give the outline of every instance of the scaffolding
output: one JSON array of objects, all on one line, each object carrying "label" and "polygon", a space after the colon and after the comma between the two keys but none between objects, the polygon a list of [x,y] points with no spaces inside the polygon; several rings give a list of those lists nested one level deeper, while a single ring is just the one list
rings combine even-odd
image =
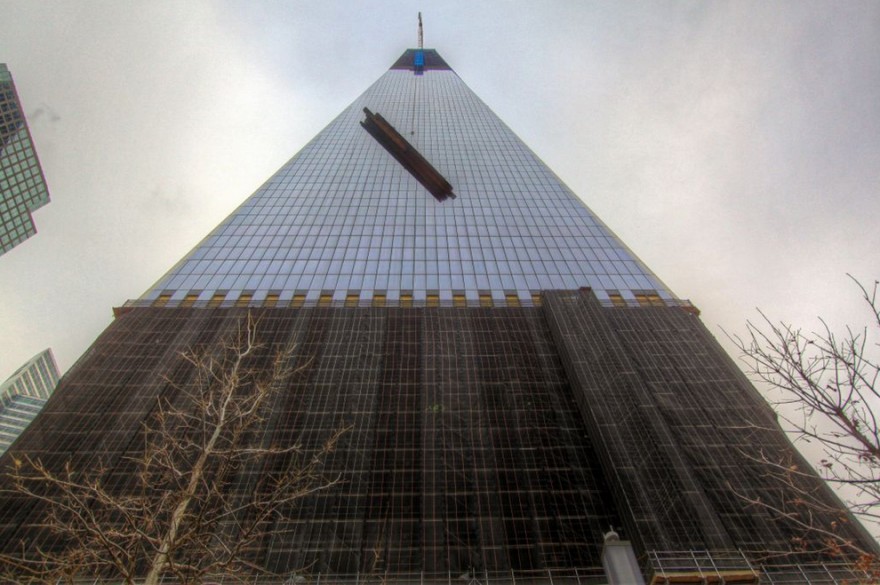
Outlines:
[{"label": "scaffolding", "polygon": [[648,556],[648,566],[651,585],[665,585],[679,583],[720,584],[726,585],[733,584],[742,585],[760,583],[760,574],[740,551],[728,552],[690,551],[649,551]]},{"label": "scaffolding", "polygon": [[785,563],[763,564],[751,562],[742,551],[723,551],[690,550],[686,551],[649,551],[648,556],[648,582],[652,585],[669,585],[683,583],[706,585],[745,585],[750,584],[773,585],[850,585],[875,583],[868,574],[846,563]]}]

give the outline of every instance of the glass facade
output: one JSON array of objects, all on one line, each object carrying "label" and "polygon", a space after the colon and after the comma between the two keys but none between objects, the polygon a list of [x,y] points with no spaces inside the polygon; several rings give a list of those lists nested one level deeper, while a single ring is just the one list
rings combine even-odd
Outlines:
[{"label": "glass facade", "polygon": [[0,63],[0,254],[5,253],[37,232],[31,216],[31,212],[49,203],[49,193],[15,88],[12,77],[5,64]]},{"label": "glass facade", "polygon": [[[543,290],[592,288],[601,299],[615,294],[633,303],[638,293],[673,299],[672,294],[560,180],[531,152],[434,52],[428,52],[428,65],[420,75],[398,62],[141,298],[173,305],[187,301],[206,304],[213,299],[233,304],[243,296],[256,305],[269,297],[285,304],[299,297],[306,304],[317,304],[323,296],[336,304],[354,300],[369,306],[377,295],[390,304],[410,297],[415,305],[437,302],[446,306],[462,296],[468,304],[530,304],[534,295]],[[451,185],[457,198],[440,201],[361,126],[364,107],[385,118]]]},{"label": "glass facade", "polygon": [[47,349],[34,357],[21,367],[0,386],[0,455],[3,454],[37,415],[53,392],[59,380],[59,372],[51,349]]}]

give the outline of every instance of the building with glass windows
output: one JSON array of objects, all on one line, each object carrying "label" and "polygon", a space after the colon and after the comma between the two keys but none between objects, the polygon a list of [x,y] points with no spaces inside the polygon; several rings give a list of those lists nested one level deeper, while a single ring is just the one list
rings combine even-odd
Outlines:
[{"label": "building with glass windows", "polygon": [[51,349],[47,349],[32,358],[0,385],[0,456],[10,447],[21,433],[39,413],[59,381],[59,372]]},{"label": "building with glass windows", "polygon": [[[297,582],[607,584],[601,555],[610,527],[631,543],[640,569],[648,582],[764,582],[807,583],[839,571],[823,540],[773,511],[787,509],[803,489],[838,511],[817,514],[814,521],[873,551],[874,543],[817,475],[799,475],[796,490],[775,483],[757,461],[763,456],[809,468],[778,427],[774,413],[700,322],[697,309],[671,292],[463,82],[435,50],[411,49],[140,298],[116,309],[116,319],[65,377],[46,408],[13,449],[56,467],[101,468],[115,490],[135,489],[128,464],[144,446],[139,434],[162,400],[176,400],[197,382],[197,372],[180,359],[181,351],[209,351],[240,331],[248,317],[256,322],[259,347],[249,359],[254,368],[268,368],[277,350],[289,350],[292,375],[281,383],[257,442],[315,449],[344,427],[340,443],[324,463],[324,473],[340,481],[293,504],[271,519],[267,537],[246,551],[248,563]],[[25,498],[12,496],[0,501],[0,544],[4,551],[66,546],[40,524],[42,511]],[[268,467],[223,470],[230,501],[245,495],[284,463],[283,457]]]},{"label": "building with glass windows", "polygon": [[[244,297],[258,303],[270,298],[285,304],[353,304],[369,306],[377,296],[390,304],[410,301],[415,305],[530,305],[540,291],[591,288],[601,301],[635,302],[636,295],[659,297],[658,302],[673,299],[673,295],[469,89],[435,51],[426,50],[425,73],[416,76],[408,68],[417,51],[406,52],[395,65],[142,297],[145,301],[167,299],[167,305],[219,303],[229,305]],[[423,196],[427,189],[359,123],[365,118],[364,107],[380,115],[452,184],[456,197],[443,201]]]},{"label": "building with glass windows", "polygon": [[32,212],[50,202],[46,183],[15,87],[12,77],[6,65],[0,62],[0,256],[36,233]]}]

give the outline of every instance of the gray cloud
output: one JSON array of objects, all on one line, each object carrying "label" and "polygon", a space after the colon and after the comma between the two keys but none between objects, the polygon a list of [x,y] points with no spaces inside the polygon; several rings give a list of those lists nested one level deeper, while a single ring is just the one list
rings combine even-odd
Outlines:
[{"label": "gray cloud", "polygon": [[40,121],[45,117],[50,123],[55,123],[61,120],[61,118],[56,111],[46,104],[40,104],[39,106],[28,114],[26,116],[30,124],[32,125]]}]

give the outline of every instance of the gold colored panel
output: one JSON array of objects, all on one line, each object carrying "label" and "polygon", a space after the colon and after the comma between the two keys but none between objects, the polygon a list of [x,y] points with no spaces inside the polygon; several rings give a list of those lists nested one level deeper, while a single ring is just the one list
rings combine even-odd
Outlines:
[{"label": "gold colored panel", "polygon": [[172,295],[170,294],[161,294],[152,304],[152,306],[157,307],[162,307],[166,305],[170,299]]},{"label": "gold colored panel", "polygon": [[181,303],[181,307],[191,307],[195,303],[198,298],[199,294],[187,294],[183,301]]},{"label": "gold colored panel", "polygon": [[626,302],[620,294],[609,294],[609,298],[612,304],[617,307],[626,307]]}]

